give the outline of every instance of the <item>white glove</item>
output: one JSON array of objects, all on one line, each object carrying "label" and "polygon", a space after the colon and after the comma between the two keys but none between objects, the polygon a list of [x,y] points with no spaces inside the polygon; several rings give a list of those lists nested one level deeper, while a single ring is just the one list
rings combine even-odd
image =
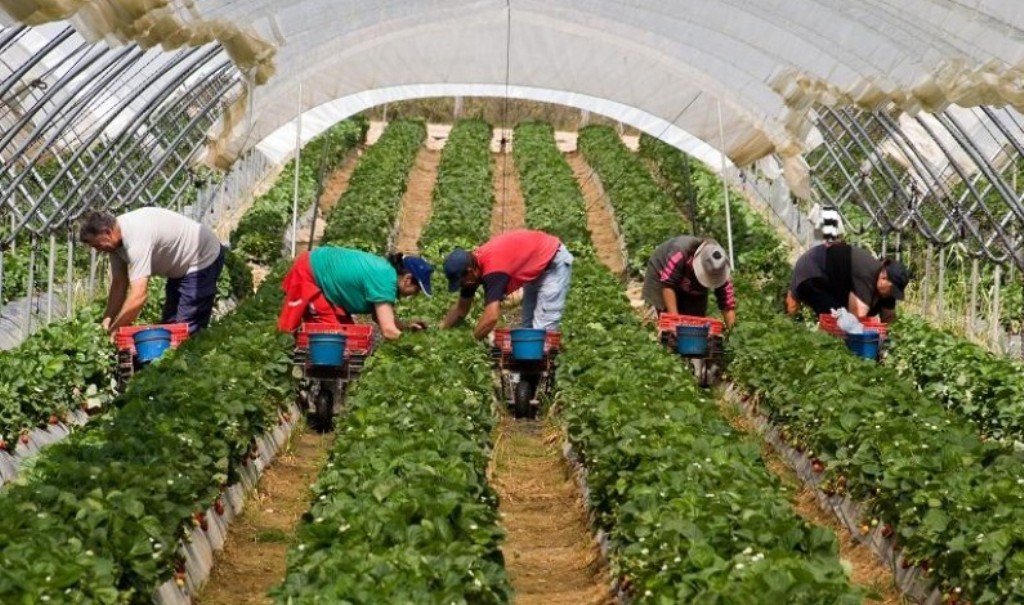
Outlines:
[{"label": "white glove", "polygon": [[832,314],[837,320],[837,326],[847,334],[862,334],[864,330],[863,326],[853,314],[844,309],[833,309]]}]

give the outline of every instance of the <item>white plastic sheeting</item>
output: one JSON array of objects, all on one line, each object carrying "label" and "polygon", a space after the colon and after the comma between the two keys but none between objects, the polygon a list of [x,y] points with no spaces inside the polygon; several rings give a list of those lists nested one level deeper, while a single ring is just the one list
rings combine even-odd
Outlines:
[{"label": "white plastic sheeting", "polygon": [[[69,17],[89,39],[128,40],[171,48],[217,40],[258,86],[249,102],[250,120],[240,119],[244,101],[236,106],[213,153],[222,166],[295,118],[295,92],[301,81],[307,109],[374,91],[412,91],[408,87],[444,85],[445,94],[469,94],[480,87],[501,87],[500,95],[532,92],[570,101],[586,99],[586,108],[648,130],[657,118],[682,142],[693,136],[743,166],[772,152],[781,155],[794,190],[805,191],[801,154],[811,130],[806,110],[815,102],[915,111],[982,104],[1024,106],[1024,92],[1020,85],[1024,4],[1016,0],[699,0],[689,2],[585,0],[246,0],[0,0],[8,22],[38,23]],[[719,107],[725,137],[719,137]]]}]

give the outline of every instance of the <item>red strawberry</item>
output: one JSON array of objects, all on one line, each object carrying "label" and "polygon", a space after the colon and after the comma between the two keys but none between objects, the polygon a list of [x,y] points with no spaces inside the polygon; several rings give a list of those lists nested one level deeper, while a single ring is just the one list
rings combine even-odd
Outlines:
[{"label": "red strawberry", "polygon": [[215,512],[219,515],[224,515],[225,507],[222,499],[218,498],[214,504],[214,508]]},{"label": "red strawberry", "polygon": [[180,588],[184,588],[186,584],[186,575],[184,571],[175,571],[175,581],[176,585]]},{"label": "red strawberry", "polygon": [[819,473],[823,472],[825,468],[825,464],[819,459],[816,458],[812,460],[812,469],[815,473]]},{"label": "red strawberry", "polygon": [[885,524],[882,529],[882,534],[884,538],[889,538],[894,532],[893,527],[889,524]]},{"label": "red strawberry", "polygon": [[27,433],[22,433],[20,436],[20,442],[23,444],[28,444],[29,442],[29,437]]},{"label": "red strawberry", "polygon": [[59,423],[59,419],[57,415],[51,415],[48,421],[50,425],[55,425]]}]

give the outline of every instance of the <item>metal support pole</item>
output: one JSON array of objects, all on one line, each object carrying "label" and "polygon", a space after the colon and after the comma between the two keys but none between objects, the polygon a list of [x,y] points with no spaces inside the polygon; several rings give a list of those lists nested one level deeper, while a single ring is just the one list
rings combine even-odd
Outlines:
[{"label": "metal support pole", "polygon": [[56,260],[56,236],[52,231],[49,240],[48,276],[47,295],[47,308],[46,319],[47,323],[52,322],[53,308],[54,287]]},{"label": "metal support pole", "polygon": [[67,252],[66,285],[65,312],[66,317],[70,319],[74,311],[75,304],[74,297],[74,236],[70,228],[67,235]]},{"label": "metal support pole", "polygon": [[946,249],[943,247],[939,249],[938,269],[937,308],[937,318],[940,325],[944,320],[944,307],[945,273]]},{"label": "metal support pole", "polygon": [[970,335],[975,335],[977,328],[977,307],[979,280],[979,260],[973,257],[971,271],[971,284],[969,318],[969,325],[966,332]]},{"label": "metal support pole", "polygon": [[722,117],[721,102],[718,101],[717,108],[719,132],[720,135],[721,171],[720,177],[722,184],[724,196],[726,221],[729,258],[731,267],[735,269],[735,265],[731,219],[731,215],[729,195],[729,188],[725,179],[726,165],[724,130]]},{"label": "metal support pole", "polygon": [[4,260],[6,257],[7,253],[4,249],[0,249],[0,309],[1,311],[4,303],[3,291],[4,289]]},{"label": "metal support pole", "polygon": [[1001,281],[1002,265],[996,265],[994,275],[994,289],[992,303],[992,312],[990,320],[991,330],[991,339],[992,347],[998,352],[1002,353],[1002,344],[1000,341],[1000,329],[1001,303],[1000,299]]},{"label": "metal support pole", "polygon": [[88,282],[88,296],[91,301],[95,296],[95,295],[97,264],[97,252],[94,248],[90,248],[90,262]]},{"label": "metal support pole", "polygon": [[301,142],[302,120],[303,105],[302,104],[302,85],[300,81],[298,88],[298,106],[297,110],[294,170],[293,198],[292,215],[291,244],[291,257],[294,258],[296,254],[297,226],[298,218],[298,203],[300,176],[301,158]]},{"label": "metal support pole", "polygon": [[923,301],[922,306],[923,313],[927,316],[931,316],[930,307],[930,291],[933,286],[932,264],[933,254],[933,246],[929,243],[926,249],[925,266],[925,277],[923,290]]},{"label": "metal support pole", "polygon": [[33,314],[32,304],[33,300],[35,260],[38,241],[34,235],[30,240],[30,250],[29,263],[27,277],[26,292],[28,296],[28,302],[26,315],[26,319],[23,330],[23,335],[26,339],[30,335],[32,312]]},{"label": "metal support pole", "polygon": [[897,231],[896,238],[896,259],[902,263],[902,240],[901,233]]}]

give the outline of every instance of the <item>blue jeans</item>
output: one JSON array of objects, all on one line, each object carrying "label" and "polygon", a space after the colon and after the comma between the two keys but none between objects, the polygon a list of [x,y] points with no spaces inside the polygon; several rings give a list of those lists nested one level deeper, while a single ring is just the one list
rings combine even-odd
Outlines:
[{"label": "blue jeans", "polygon": [[210,265],[181,277],[167,280],[165,291],[165,299],[161,323],[188,323],[190,335],[208,326],[211,318],[217,291],[217,282],[224,266],[225,256],[225,249],[222,247],[217,259]]},{"label": "blue jeans", "polygon": [[572,265],[574,258],[562,244],[546,270],[535,280],[524,285],[524,291],[522,304],[521,327],[551,330],[558,330],[565,306],[571,278]]}]

